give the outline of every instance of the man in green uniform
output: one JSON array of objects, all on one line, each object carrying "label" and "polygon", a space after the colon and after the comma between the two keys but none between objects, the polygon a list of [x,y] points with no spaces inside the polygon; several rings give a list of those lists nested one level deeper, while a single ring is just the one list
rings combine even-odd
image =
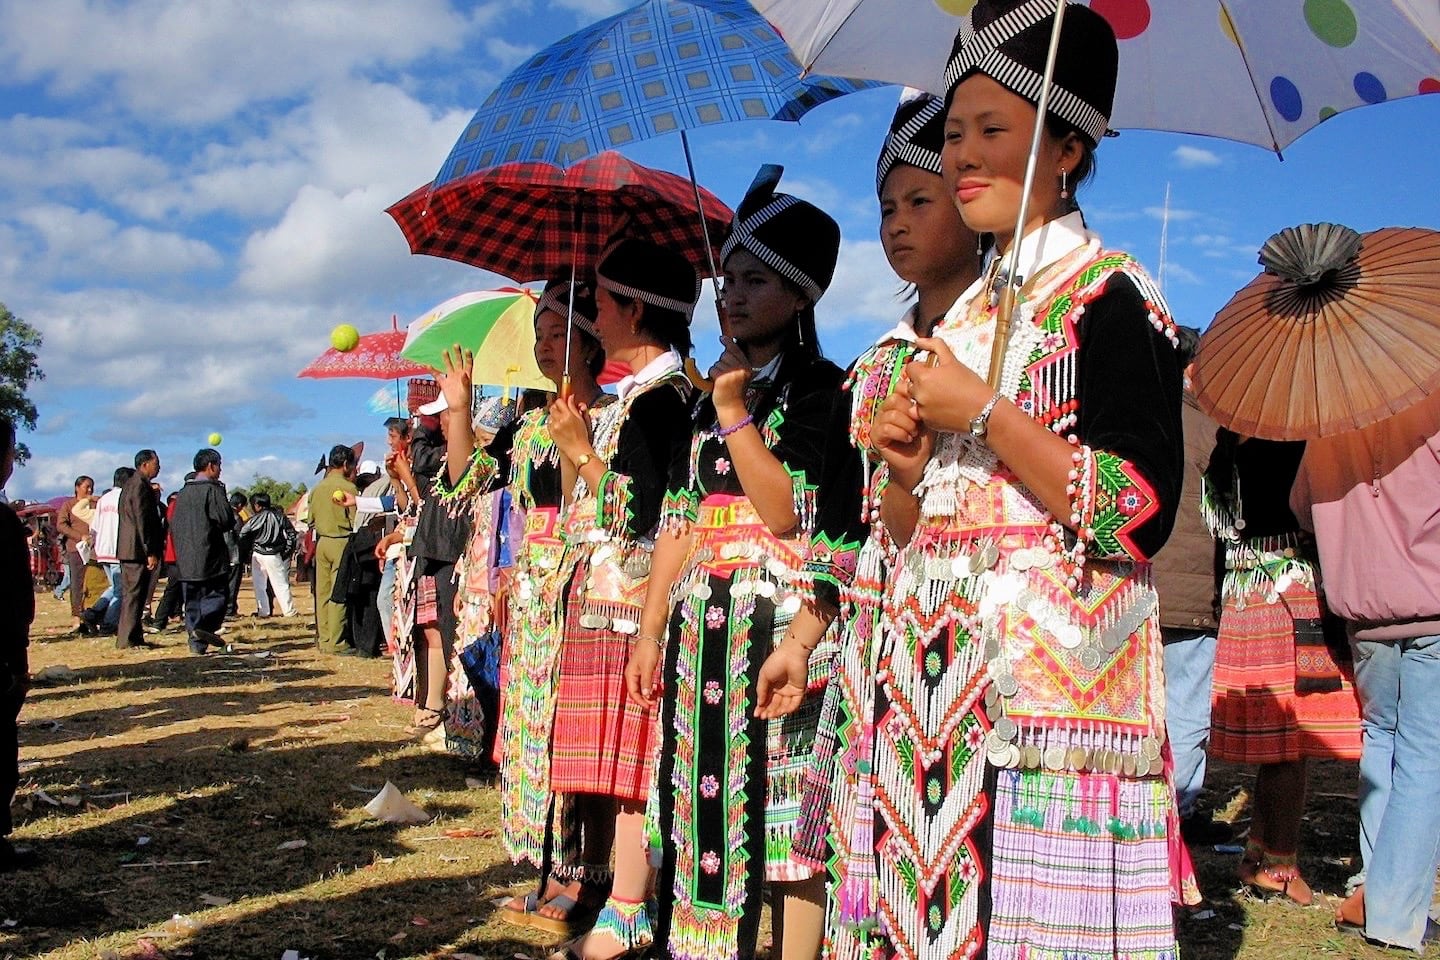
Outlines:
[{"label": "man in green uniform", "polygon": [[353,478],[356,456],[350,446],[335,445],[327,456],[327,474],[315,487],[310,495],[309,510],[316,537],[315,571],[316,581],[316,611],[319,649],[323,652],[337,654],[352,654],[354,649],[341,643],[346,608],[331,598],[344,549],[353,527],[354,509],[346,507],[335,499],[336,492],[348,493],[352,498],[358,493]]}]

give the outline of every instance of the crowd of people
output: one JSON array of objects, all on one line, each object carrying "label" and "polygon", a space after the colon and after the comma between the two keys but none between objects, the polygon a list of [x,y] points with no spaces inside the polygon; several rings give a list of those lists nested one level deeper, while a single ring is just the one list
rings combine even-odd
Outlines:
[{"label": "crowd of people", "polygon": [[[841,231],[822,209],[778,190],[779,168],[764,167],[739,205],[723,248],[722,354],[705,379],[686,372],[699,276],[679,254],[634,236],[615,240],[584,277],[547,284],[535,310],[536,362],[561,393],[474,402],[468,353],[447,351],[435,398],[391,423],[383,467],[335,445],[307,505],[320,651],[392,658],[392,694],[414,708],[407,731],[441,750],[497,763],[503,840],[512,859],[537,868],[536,889],[503,905],[508,920],[576,937],[568,951],[587,960],[654,952],[688,960],[753,956],[768,894],[774,957],[1174,958],[1177,907],[1201,901],[1185,840],[1213,843],[1227,834],[1200,806],[1207,755],[1258,768],[1238,880],[1259,892],[1312,902],[1297,856],[1309,759],[1359,760],[1362,871],[1336,913],[1337,926],[1388,946],[1421,947],[1440,849],[1439,767],[1430,734],[1440,606],[1433,494],[1440,471],[1440,410],[1431,402],[1373,432],[1298,445],[1240,437],[1205,421],[1187,387],[1198,332],[1175,324],[1156,285],[1133,257],[1104,246],[1077,206],[1113,103],[1118,48],[1106,20],[1082,5],[1066,14],[1024,230],[1016,227],[1049,21],[1007,16],[1011,4],[981,0],[953,47],[944,99],[917,94],[900,105],[876,165],[882,247],[914,302],[846,371],[822,356],[815,314],[836,270]],[[61,529],[92,551],[110,585],[103,600],[74,612],[91,629],[113,622],[120,647],[141,646],[144,600],[162,563],[178,579],[192,651],[220,642],[233,529],[286,615],[293,530],[265,503],[244,519],[219,486],[220,455],[202,449],[164,524],[152,486],[160,461],[147,449],[98,501],[82,477]],[[629,370],[611,394],[596,382],[606,360]]]}]

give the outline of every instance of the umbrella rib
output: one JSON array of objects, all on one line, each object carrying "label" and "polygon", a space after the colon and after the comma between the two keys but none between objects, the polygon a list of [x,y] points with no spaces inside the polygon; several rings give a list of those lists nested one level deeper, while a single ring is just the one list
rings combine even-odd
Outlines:
[{"label": "umbrella rib", "polygon": [[1264,99],[1258,87],[1253,69],[1250,64],[1244,40],[1225,0],[1217,0],[1218,5],[1234,33],[1238,49],[1259,108],[1272,141],[1272,148],[1278,157],[1283,158],[1276,133],[1265,105]]}]

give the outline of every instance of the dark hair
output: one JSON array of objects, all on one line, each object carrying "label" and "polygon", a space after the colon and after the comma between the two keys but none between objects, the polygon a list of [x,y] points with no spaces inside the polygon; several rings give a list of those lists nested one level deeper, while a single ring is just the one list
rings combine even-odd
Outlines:
[{"label": "dark hair", "polygon": [[328,466],[332,469],[343,468],[354,464],[356,459],[353,449],[349,446],[337,444],[331,448],[327,460]]},{"label": "dark hair", "polygon": [[112,479],[114,487],[123,487],[135,473],[134,469],[130,467],[119,467],[114,472]]},{"label": "dark hair", "polygon": [[623,308],[639,302],[642,308],[637,331],[673,348],[683,356],[689,356],[693,346],[689,328],[689,319],[682,313],[650,304],[609,290],[612,298]]},{"label": "dark hair", "polygon": [[203,472],[211,465],[220,465],[222,461],[221,455],[216,449],[206,447],[200,450],[195,454],[192,464],[196,474]]},{"label": "dark hair", "polygon": [[248,501],[244,492],[238,490],[231,493],[229,497],[229,502],[233,508],[241,508],[247,505]]},{"label": "dark hair", "polygon": [[446,448],[446,442],[440,432],[421,423],[417,425],[412,435],[410,449],[411,467],[415,477],[430,478],[436,475],[439,471]]},{"label": "dark hair", "polygon": [[403,438],[409,438],[411,428],[409,419],[396,416],[389,418],[383,423],[387,430],[393,430]]},{"label": "dark hair", "polygon": [[1182,370],[1192,362],[1199,345],[1201,333],[1198,328],[1182,325],[1176,325],[1176,344],[1178,361]]},{"label": "dark hair", "polygon": [[606,362],[605,351],[597,338],[582,330],[577,327],[574,331],[576,335],[575,346],[583,352],[588,350],[586,364],[587,369],[592,377],[598,377],[603,370]]},{"label": "dark hair", "polygon": [[7,417],[0,417],[0,459],[14,452],[16,448],[16,430],[13,420]]},{"label": "dark hair", "polygon": [[180,492],[176,491],[171,493],[167,496],[166,501],[167,505],[172,503],[179,498],[179,493]]},{"label": "dark hair", "polygon": [[271,508],[271,501],[269,495],[263,492],[259,492],[251,496],[250,501],[251,505],[254,510],[267,510]]},{"label": "dark hair", "polygon": [[138,451],[134,457],[134,466],[137,468],[147,463],[158,460],[158,455],[154,449],[145,448]]},{"label": "dark hair", "polygon": [[94,485],[94,481],[93,478],[87,475],[79,475],[74,482],[74,486],[77,490],[81,484],[88,481],[93,489]]}]

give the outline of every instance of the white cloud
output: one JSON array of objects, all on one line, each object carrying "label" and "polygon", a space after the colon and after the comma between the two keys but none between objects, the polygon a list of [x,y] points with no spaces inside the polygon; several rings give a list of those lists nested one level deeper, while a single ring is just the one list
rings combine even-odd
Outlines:
[{"label": "white cloud", "polygon": [[47,275],[56,277],[115,278],[149,277],[158,274],[180,274],[217,268],[222,262],[220,254],[206,242],[179,234],[137,226],[124,226],[96,211],[51,204],[20,209],[14,216],[16,222],[29,228],[45,248],[32,258],[32,266]]},{"label": "white cloud", "polygon": [[1172,280],[1191,285],[1199,285],[1203,282],[1200,276],[1192,270],[1174,261],[1168,261],[1165,266],[1164,281],[1168,282]]},{"label": "white cloud", "polygon": [[1219,155],[1213,151],[1189,145],[1180,145],[1172,153],[1172,158],[1181,169],[1194,169],[1219,166],[1224,162]]},{"label": "white cloud", "polygon": [[[86,475],[93,477],[99,490],[108,489],[116,467],[131,465],[136,448],[113,446],[91,447],[64,455],[52,455],[37,451],[28,463],[17,468],[5,491],[11,498],[44,499],[72,492],[75,476]],[[313,484],[314,461],[270,455],[233,458],[225,457],[222,443],[222,478],[231,488],[244,488],[257,476],[266,476],[287,482]],[[198,443],[193,446],[158,449],[162,464],[162,472],[158,480],[166,491],[176,490],[191,467],[193,455],[199,447]],[[32,450],[38,445],[31,440]]]},{"label": "white cloud", "polygon": [[1148,206],[1143,209],[1143,214],[1157,220],[1164,220],[1168,217],[1171,222],[1182,222],[1192,220],[1199,216],[1199,212],[1194,210],[1173,207],[1167,208],[1160,206]]},{"label": "white cloud", "polygon": [[822,337],[828,329],[834,331],[861,325],[874,328],[876,335],[892,326],[907,305],[896,296],[903,284],[890,268],[879,240],[842,241],[834,281],[817,307],[816,314]]},{"label": "white cloud", "polygon": [[0,6],[0,67],[22,82],[42,83],[62,96],[80,96],[100,91],[131,110],[163,122],[202,123],[221,120],[254,103],[289,98],[323,82],[350,77],[356,70],[405,64],[431,52],[457,50],[469,34],[503,9],[503,3],[487,3],[464,15],[447,0],[298,0],[284,5],[227,0],[192,3],[187,0],[139,0],[126,6],[95,0],[12,0]]},{"label": "white cloud", "polygon": [[617,13],[633,5],[629,0],[552,0],[553,7],[574,12],[584,21],[597,20]]}]

